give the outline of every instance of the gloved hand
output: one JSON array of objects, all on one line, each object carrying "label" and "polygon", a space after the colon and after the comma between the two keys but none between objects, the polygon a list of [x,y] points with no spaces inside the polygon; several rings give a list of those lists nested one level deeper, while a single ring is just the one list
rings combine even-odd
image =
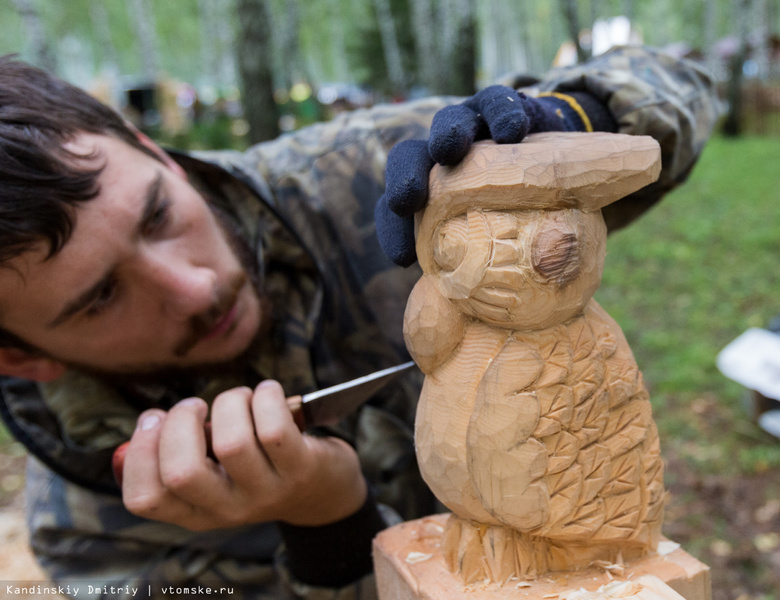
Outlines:
[{"label": "gloved hand", "polygon": [[428,197],[428,176],[434,164],[454,165],[461,161],[476,140],[491,138],[497,143],[519,143],[527,134],[543,131],[593,131],[595,124],[600,131],[614,131],[618,128],[605,106],[587,93],[577,93],[568,95],[554,94],[532,98],[505,86],[490,86],[461,104],[445,107],[434,116],[428,141],[412,140],[399,143],[389,153],[386,168],[386,191],[377,204],[375,211],[377,233],[382,249],[394,263],[407,267],[416,261],[413,214],[426,205]]}]

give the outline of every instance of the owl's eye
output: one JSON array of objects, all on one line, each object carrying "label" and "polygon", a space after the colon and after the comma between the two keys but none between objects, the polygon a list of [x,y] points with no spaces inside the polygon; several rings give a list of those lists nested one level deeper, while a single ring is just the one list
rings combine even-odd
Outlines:
[{"label": "owl's eye", "polygon": [[465,257],[468,243],[468,222],[466,214],[458,217],[451,219],[442,224],[438,231],[436,241],[434,248],[434,260],[441,268],[447,271],[453,271],[459,266]]},{"label": "owl's eye", "polygon": [[563,230],[555,228],[544,229],[539,233],[533,243],[532,258],[534,269],[546,280],[562,286],[576,279],[580,270],[580,256],[577,236],[570,230]]}]

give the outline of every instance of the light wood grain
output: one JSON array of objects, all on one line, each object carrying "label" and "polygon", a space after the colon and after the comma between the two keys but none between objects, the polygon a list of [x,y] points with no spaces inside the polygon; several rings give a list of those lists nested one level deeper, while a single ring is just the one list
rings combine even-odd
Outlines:
[{"label": "light wood grain", "polygon": [[442,551],[448,565],[468,583],[585,567],[594,561],[636,557],[652,552],[659,541],[664,505],[663,471],[656,429],[643,380],[620,328],[591,297],[600,284],[607,236],[600,208],[656,180],[660,167],[660,149],[651,138],[613,134],[538,134],[517,145],[478,144],[457,168],[436,167],[431,175],[431,202],[417,220],[417,254],[425,273],[409,299],[405,320],[405,339],[411,353],[426,375],[416,422],[416,446],[422,475],[439,499],[456,515],[444,531]]},{"label": "light wood grain", "polygon": [[[483,579],[465,585],[459,575],[449,570],[441,550],[443,543],[442,536],[450,515],[434,515],[421,519],[402,523],[379,533],[374,542],[374,562],[380,600],[527,600],[560,600],[583,590],[593,594],[618,582],[628,583],[638,581],[643,583],[645,596],[626,596],[634,600],[653,598],[649,590],[666,594],[667,599],[676,598],[675,592],[687,600],[711,600],[710,572],[707,566],[671,542],[662,540],[673,549],[665,550],[663,555],[649,555],[639,558],[615,562],[599,561],[587,568],[575,571],[552,572],[535,579],[513,576],[495,581]],[[609,595],[587,597],[587,600],[601,598],[608,600]],[[665,586],[658,586],[657,580],[664,582]]]}]

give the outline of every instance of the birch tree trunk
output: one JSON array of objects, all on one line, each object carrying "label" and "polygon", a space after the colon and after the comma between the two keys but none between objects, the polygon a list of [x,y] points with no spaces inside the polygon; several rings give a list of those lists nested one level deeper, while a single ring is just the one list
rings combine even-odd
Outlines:
[{"label": "birch tree trunk", "polygon": [[22,20],[23,26],[27,35],[30,50],[35,62],[39,67],[52,73],[56,71],[56,61],[47,39],[44,24],[37,9],[33,3],[33,0],[13,0],[14,5]]},{"label": "birch tree trunk", "polygon": [[271,25],[271,12],[267,0],[237,0],[236,8],[239,25],[237,44],[237,60],[242,89],[242,99],[245,115],[250,127],[249,137],[251,144],[274,138],[279,135],[278,116],[273,96]]},{"label": "birch tree trunk", "polygon": [[756,35],[757,43],[754,49],[754,55],[757,65],[757,75],[760,80],[765,82],[768,77],[770,60],[769,19],[769,12],[767,0],[754,0],[754,5],[753,16],[754,14],[753,24],[750,28]]},{"label": "birch tree trunk", "polygon": [[476,50],[476,13],[475,0],[452,0],[454,4],[453,16],[455,21],[455,37],[449,48],[449,62],[452,66],[451,77],[447,91],[453,94],[463,96],[469,96],[475,94]]},{"label": "birch tree trunk", "polygon": [[493,81],[500,75],[502,75],[500,61],[506,47],[504,34],[507,24],[500,16],[500,9],[495,0],[489,0],[481,5],[485,16],[479,20],[481,24],[480,39],[480,47],[482,74],[487,81]]},{"label": "birch tree trunk", "polygon": [[235,12],[234,0],[198,0],[198,12],[200,24],[201,38],[200,43],[202,69],[209,83],[222,90],[229,85],[235,83],[234,38],[230,18]]},{"label": "birch tree trunk", "polygon": [[525,44],[525,52],[527,63],[527,70],[531,73],[538,74],[544,71],[545,65],[542,58],[538,34],[538,27],[534,27],[534,16],[528,4],[522,3],[518,10],[518,14],[519,22],[522,28],[522,34]]},{"label": "birch tree trunk", "polygon": [[215,18],[216,22],[216,32],[219,45],[218,76],[217,80],[220,86],[226,86],[235,84],[237,77],[236,73],[235,50],[235,34],[231,17],[236,15],[235,0],[219,0],[219,8],[216,12]]},{"label": "birch tree trunk", "polygon": [[347,52],[345,38],[343,12],[339,0],[329,0],[330,19],[330,23],[335,75],[338,81],[347,81],[349,78],[349,66],[347,62]]},{"label": "birch tree trunk", "polygon": [[200,30],[201,71],[206,74],[207,81],[213,85],[219,85],[219,47],[218,36],[216,28],[216,17],[215,4],[216,0],[198,0],[198,10]]},{"label": "birch tree trunk", "polygon": [[412,13],[412,26],[414,31],[416,59],[420,81],[425,88],[432,93],[439,93],[439,87],[437,77],[437,64],[438,60],[435,36],[436,29],[435,25],[433,7],[430,0],[414,0],[410,6]]},{"label": "birch tree trunk", "polygon": [[436,70],[437,92],[464,96],[472,95],[475,91],[476,53],[476,9],[474,0],[440,0],[439,9],[435,16],[435,30],[439,32],[438,39],[437,66]]},{"label": "birch tree trunk", "polygon": [[599,19],[601,15],[600,11],[601,7],[601,2],[598,0],[590,0],[590,26],[592,30],[594,23]]},{"label": "birch tree trunk", "polygon": [[285,0],[284,4],[286,17],[284,22],[282,44],[286,64],[290,72],[291,79],[290,84],[304,77],[304,68],[301,56],[299,33],[300,29],[300,8],[298,0]]},{"label": "birch tree trunk", "polygon": [[137,43],[142,61],[142,71],[149,80],[156,80],[159,70],[159,52],[157,42],[154,14],[149,0],[128,0],[126,7],[136,32]]},{"label": "birch tree trunk", "polygon": [[388,0],[373,0],[382,44],[383,51],[389,79],[394,93],[399,94],[405,92],[405,78],[403,70],[400,48],[393,19]]},{"label": "birch tree trunk", "polygon": [[457,40],[457,24],[453,5],[456,0],[439,0],[438,6],[436,30],[438,34],[437,45],[438,43],[438,67],[437,71],[438,87],[441,93],[448,87],[449,83],[452,58],[454,51],[454,46]]},{"label": "birch tree trunk", "polygon": [[[773,37],[777,37],[779,23],[778,22],[778,0],[769,0],[767,6],[767,18],[766,20],[769,26],[769,35]],[[769,79],[775,79],[778,77],[778,68],[777,61],[770,60],[769,69]]]},{"label": "birch tree trunk", "polygon": [[727,88],[728,112],[723,125],[723,131],[726,136],[736,137],[742,134],[742,91],[743,67],[747,53],[747,40],[749,21],[749,15],[752,4],[751,0],[734,0],[733,6],[736,25],[736,34],[739,40],[739,47],[732,59],[730,67],[730,77]]},{"label": "birch tree trunk", "polygon": [[561,6],[569,37],[574,45],[576,50],[578,63],[586,61],[587,57],[580,43],[579,36],[580,28],[576,0],[561,0]]},{"label": "birch tree trunk", "polygon": [[100,48],[100,59],[102,64],[109,65],[113,70],[118,70],[119,66],[119,57],[111,33],[109,16],[106,8],[104,4],[101,0],[91,0],[89,3],[89,13],[95,38]]},{"label": "birch tree trunk", "polygon": [[710,71],[714,71],[715,67],[718,63],[717,58],[714,53],[714,46],[716,39],[716,0],[704,0],[703,13],[703,33],[705,60],[706,65]]}]

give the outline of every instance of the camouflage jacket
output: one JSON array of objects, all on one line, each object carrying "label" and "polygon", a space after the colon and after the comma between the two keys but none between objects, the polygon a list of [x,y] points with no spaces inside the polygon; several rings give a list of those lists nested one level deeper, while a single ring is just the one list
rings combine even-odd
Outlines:
[{"label": "camouflage jacket", "polygon": [[[395,268],[383,255],[374,236],[373,208],[384,187],[384,164],[389,149],[403,139],[426,138],[434,112],[458,98],[433,98],[411,103],[379,106],[350,113],[241,152],[214,152],[195,157],[175,155],[197,187],[232,220],[257,257],[262,284],[277,308],[275,333],[254,345],[244,368],[230,376],[198,380],[111,384],[71,371],[54,383],[40,386],[13,378],[2,380],[2,414],[11,431],[30,451],[27,485],[29,527],[34,551],[55,582],[81,582],[80,598],[91,584],[95,597],[125,597],[137,589],[137,597],[166,597],[165,587],[180,587],[197,596],[198,586],[227,587],[234,598],[370,598],[376,593],[370,576],[339,589],[308,586],[291,577],[293,552],[282,552],[279,529],[273,522],[240,529],[197,533],[135,517],[125,510],[110,471],[110,453],[132,433],[138,412],[149,406],[168,407],[185,396],[198,395],[210,400],[222,389],[277,378],[290,396],[340,382],[408,359],[401,333],[403,308],[420,270]],[[663,168],[659,182],[618,203],[606,217],[613,228],[629,222],[687,177],[712,129],[720,110],[711,79],[696,66],[644,48],[619,49],[578,67],[549,73],[530,93],[545,91],[588,91],[610,108],[623,133],[652,135],[662,144]],[[340,435],[355,446],[375,498],[405,518],[423,516],[436,508],[417,471],[411,429],[421,377],[412,374],[387,387],[356,414],[325,433]]]}]

